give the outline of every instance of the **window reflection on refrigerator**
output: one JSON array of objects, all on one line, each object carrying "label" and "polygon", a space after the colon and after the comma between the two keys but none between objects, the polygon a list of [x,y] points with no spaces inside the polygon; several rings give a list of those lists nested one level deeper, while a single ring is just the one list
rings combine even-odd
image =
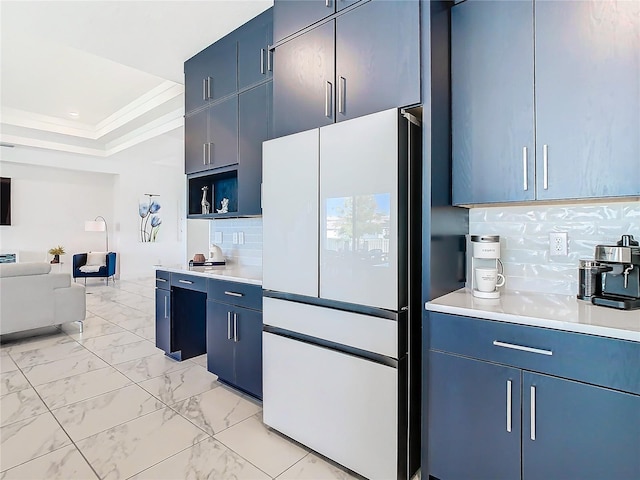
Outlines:
[{"label": "window reflection on refrigerator", "polygon": [[343,267],[349,262],[353,269],[389,267],[391,210],[389,193],[370,194],[326,199],[324,247],[325,261],[328,266],[335,261]]}]

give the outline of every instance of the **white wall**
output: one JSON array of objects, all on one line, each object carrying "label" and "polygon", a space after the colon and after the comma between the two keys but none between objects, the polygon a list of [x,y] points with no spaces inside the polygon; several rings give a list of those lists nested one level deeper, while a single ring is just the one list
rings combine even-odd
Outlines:
[{"label": "white wall", "polygon": [[[20,261],[42,261],[47,259],[46,250],[59,244],[64,246],[68,254],[63,260],[62,271],[71,271],[71,254],[91,250],[104,250],[104,234],[100,232],[84,232],[84,221],[102,215],[108,222],[110,250],[118,252],[118,273],[121,278],[131,278],[154,275],[154,264],[184,264],[186,251],[185,188],[183,130],[179,129],[146,141],[107,159],[29,148],[1,149],[0,174],[12,178],[12,226],[0,226],[0,251],[20,251]],[[145,192],[160,194],[162,224],[156,243],[139,243],[139,227],[138,202]]]},{"label": "white wall", "polygon": [[[112,226],[113,213],[114,175],[101,173],[85,172],[22,164],[2,162],[0,168],[1,176],[12,177],[12,226],[0,226],[0,249],[3,253],[18,251],[20,261],[50,261],[52,257],[46,253],[51,248],[62,244],[67,254],[61,258],[62,262],[61,271],[71,272],[72,254],[92,250],[103,251],[105,247],[105,235],[101,232],[84,232],[84,220],[92,220],[98,215],[102,215]],[[110,242],[115,238],[110,233]]]},{"label": "white wall", "polygon": [[[599,244],[613,245],[624,234],[630,234],[640,241],[640,201],[616,201],[587,203],[543,205],[531,204],[526,206],[474,208],[469,211],[469,235],[496,234],[501,236],[501,259],[505,268],[507,289],[573,295],[577,294],[577,269],[580,258],[593,258],[595,246]],[[559,257],[549,255],[549,232],[568,232],[568,257]]]}]

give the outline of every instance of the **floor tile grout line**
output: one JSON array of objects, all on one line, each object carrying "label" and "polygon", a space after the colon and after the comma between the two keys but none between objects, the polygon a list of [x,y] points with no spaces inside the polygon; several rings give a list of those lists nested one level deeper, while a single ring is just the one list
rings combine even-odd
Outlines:
[{"label": "floor tile grout line", "polygon": [[[59,426],[76,450],[82,457],[94,473],[98,479],[101,479],[97,472],[71,437],[71,436],[63,426],[49,407],[35,387],[25,375],[27,381],[47,410],[50,415]],[[58,450],[65,447],[60,447],[60,448],[35,457],[28,460],[31,461]],[[23,465],[28,462],[24,462],[19,465]]]}]

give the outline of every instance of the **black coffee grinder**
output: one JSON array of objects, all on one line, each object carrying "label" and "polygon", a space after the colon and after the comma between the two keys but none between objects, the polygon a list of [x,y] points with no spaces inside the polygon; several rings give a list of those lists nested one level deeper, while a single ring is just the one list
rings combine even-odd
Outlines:
[{"label": "black coffee grinder", "polygon": [[638,241],[634,240],[633,235],[623,235],[615,246],[599,245],[595,247],[595,260],[601,264],[606,271],[601,274],[601,293],[592,297],[592,304],[627,310],[640,309],[640,247]]}]

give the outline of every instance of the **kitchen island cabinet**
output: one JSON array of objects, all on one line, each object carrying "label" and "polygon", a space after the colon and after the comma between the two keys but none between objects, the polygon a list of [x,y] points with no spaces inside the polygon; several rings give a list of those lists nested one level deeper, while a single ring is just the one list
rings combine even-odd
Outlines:
[{"label": "kitchen island cabinet", "polygon": [[640,91],[637,87],[640,81],[640,4],[636,2],[556,2],[536,1],[500,3],[469,0],[452,7],[452,79],[453,199],[454,205],[463,205],[538,200],[597,198],[640,195],[640,185],[636,173],[640,171],[640,135]]},{"label": "kitchen island cabinet", "polygon": [[640,343],[534,327],[512,325],[488,320],[429,312],[430,338],[427,381],[429,428],[428,436],[429,474],[440,480],[462,478],[566,479],[635,478],[640,477],[640,457],[636,454],[640,439],[640,376],[636,368],[640,359]]}]

